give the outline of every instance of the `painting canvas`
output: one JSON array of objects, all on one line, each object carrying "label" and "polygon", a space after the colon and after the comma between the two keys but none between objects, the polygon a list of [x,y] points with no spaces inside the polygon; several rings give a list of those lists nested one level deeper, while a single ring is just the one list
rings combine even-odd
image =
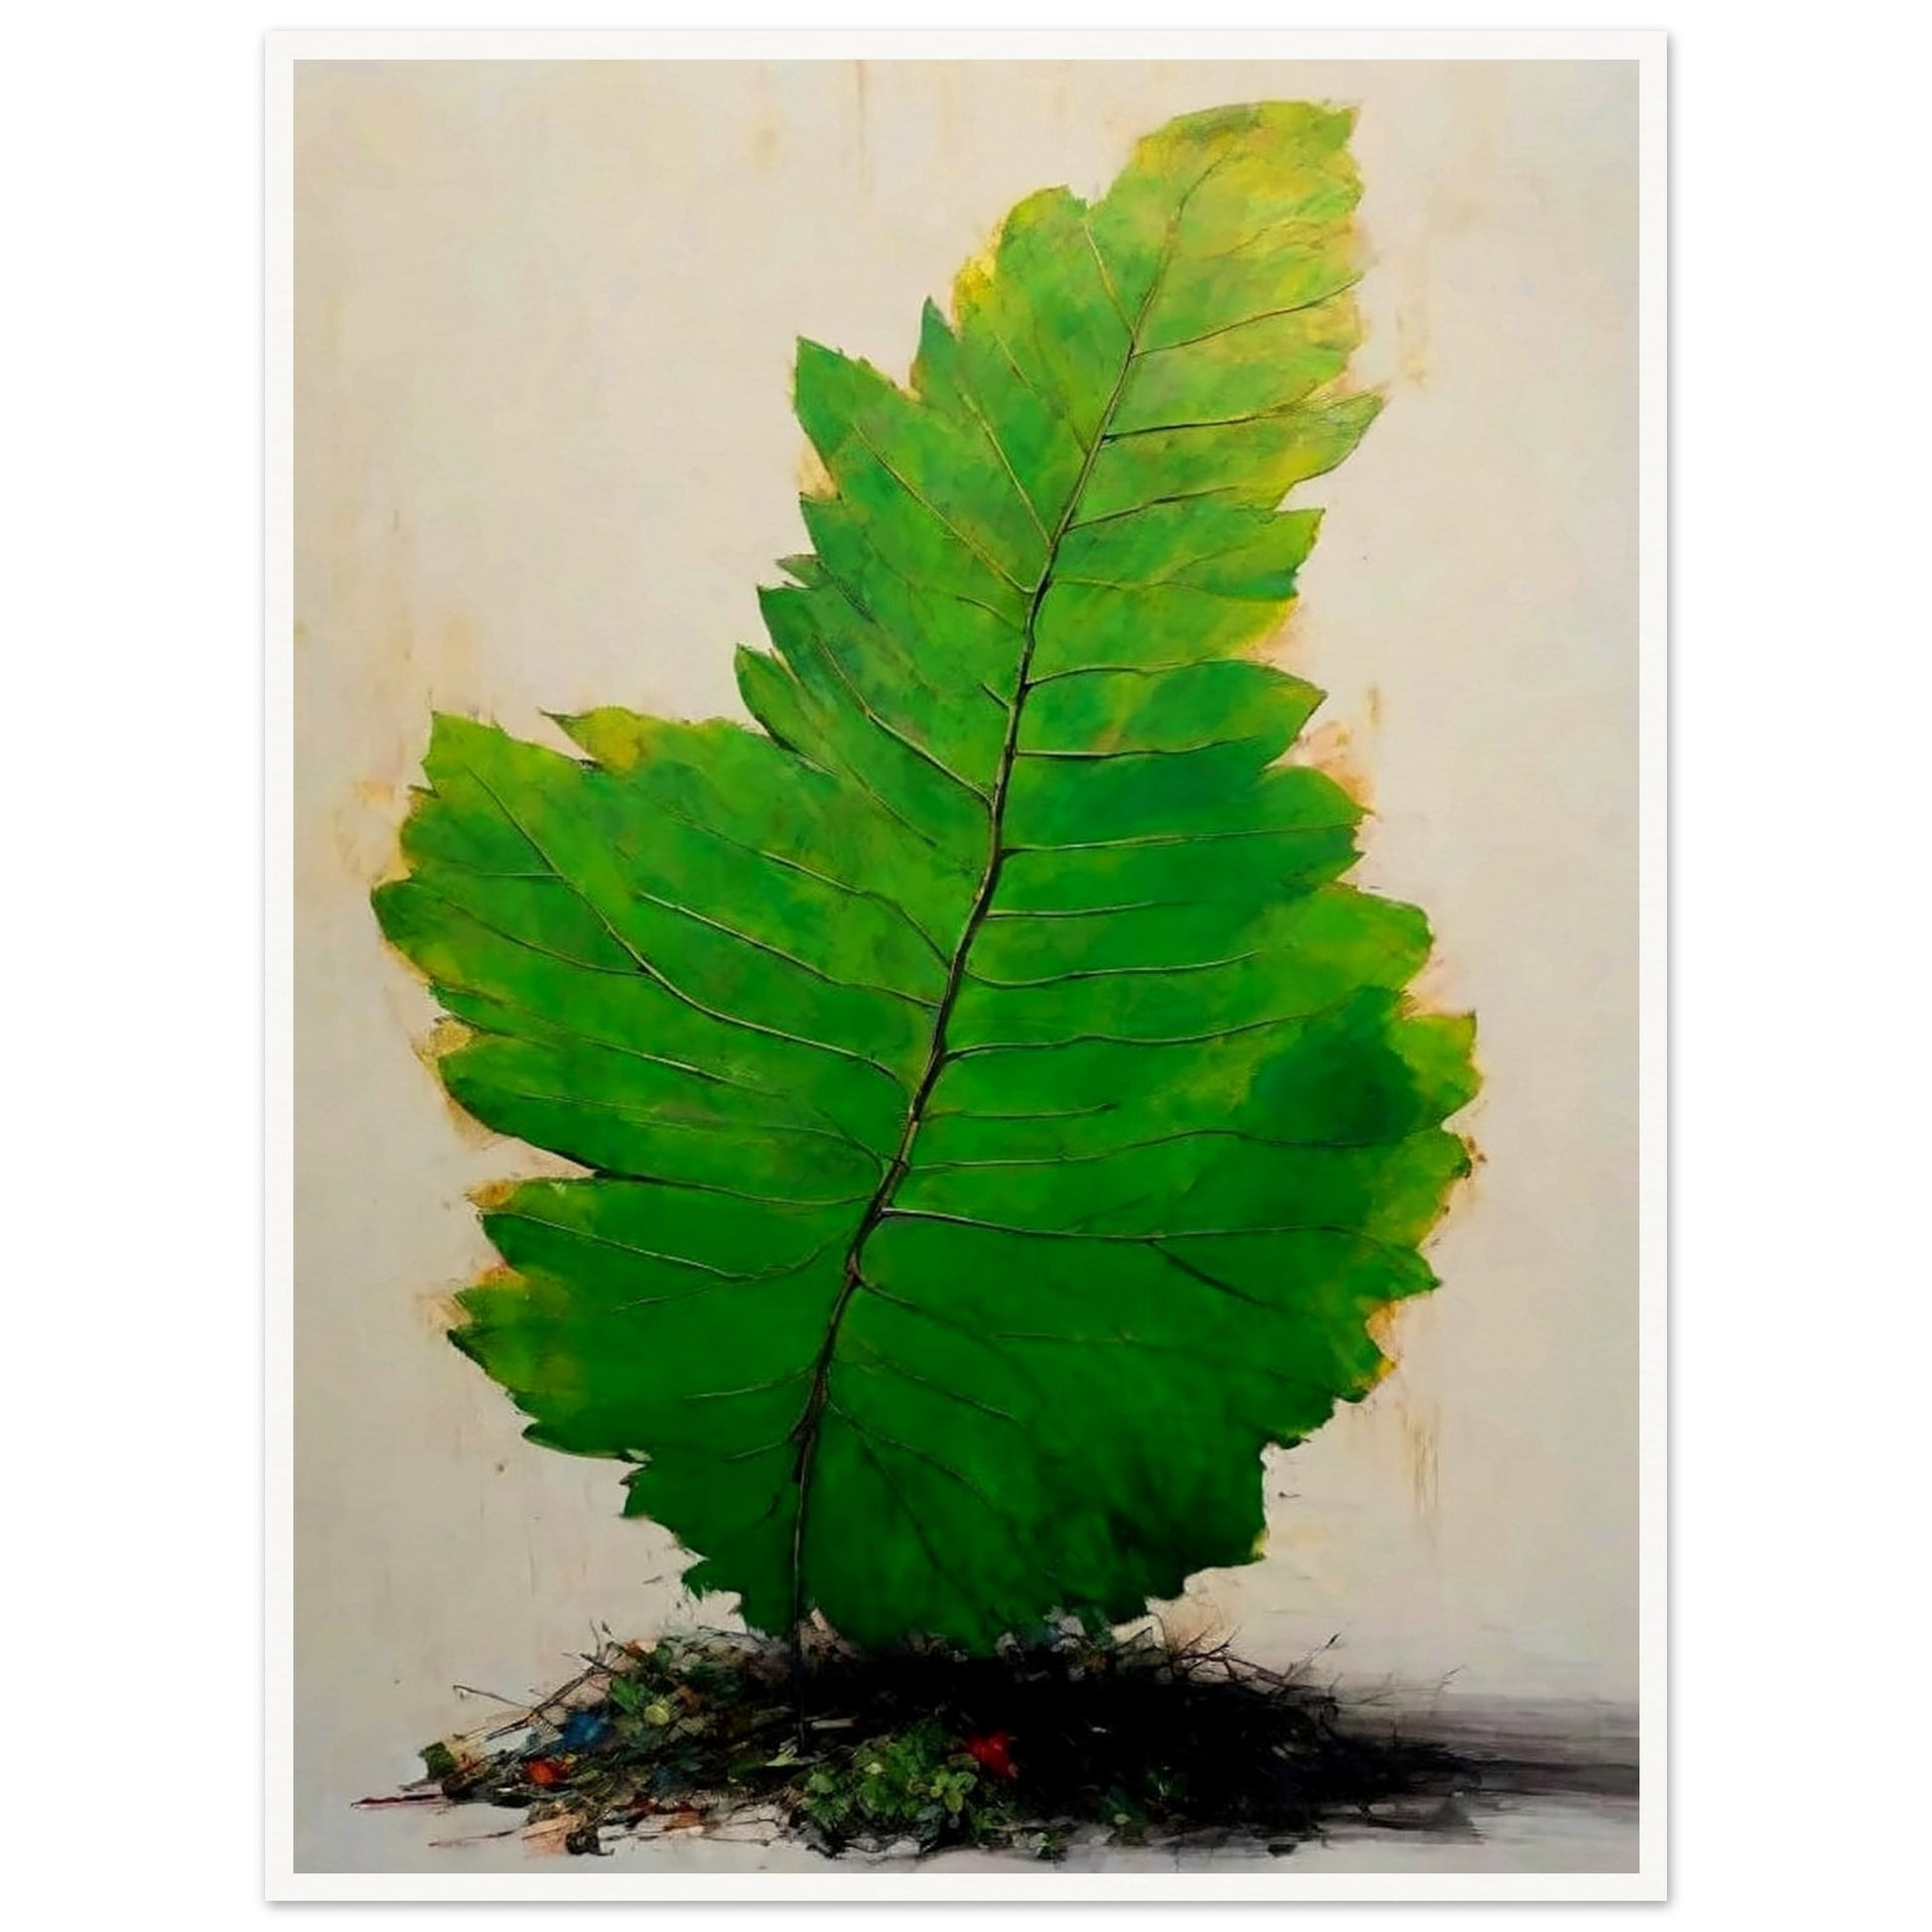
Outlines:
[{"label": "painting canvas", "polygon": [[1487,60],[654,58],[647,37],[594,58],[383,58],[379,42],[284,43],[275,63],[286,162],[294,1076],[289,1780],[270,1845],[291,1896],[953,1895],[998,1878],[1048,1898],[1145,1885],[1435,1896],[1655,1896],[1660,1846],[1654,1373],[1640,1163],[1640,275],[1646,46]]}]

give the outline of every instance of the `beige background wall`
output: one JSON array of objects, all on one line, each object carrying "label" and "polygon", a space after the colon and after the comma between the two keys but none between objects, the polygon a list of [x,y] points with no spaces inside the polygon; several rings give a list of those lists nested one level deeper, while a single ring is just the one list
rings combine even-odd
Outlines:
[{"label": "beige background wall", "polygon": [[652,1526],[620,1522],[616,1469],[526,1447],[508,1401],[441,1340],[442,1299],[489,1260],[464,1191],[541,1161],[455,1119],[411,1046],[435,1018],[428,997],[381,945],[369,912],[435,704],[541,734],[539,712],[614,702],[689,716],[734,712],[731,647],[759,636],[753,590],[802,538],[793,502],[802,441],[787,411],[791,340],[803,333],[904,372],[918,314],[1015,199],[1049,182],[1101,189],[1137,135],[1187,108],[1268,95],[1354,99],[1371,270],[1361,377],[1390,385],[1390,406],[1351,461],[1305,493],[1330,510],[1287,643],[1294,666],[1330,691],[1328,753],[1363,773],[1375,809],[1362,881],[1428,906],[1440,932],[1432,993],[1477,1012],[1487,1091],[1466,1119],[1487,1160],[1435,1246],[1445,1290],[1400,1317],[1400,1367],[1369,1402],[1270,1468],[1272,1547],[1263,1565],[1198,1579],[1179,1616],[1232,1628],[1253,1656],[1286,1660],[1340,1634],[1328,1660],[1343,1676],[1516,1696],[1630,1699],[1635,1693],[1635,69],[1617,65],[1094,64],[1064,66],[306,65],[297,77],[298,1862],[356,1863],[355,1797],[408,1773],[412,1748],[454,1723],[454,1681],[516,1693],[555,1676],[598,1618],[628,1634],[677,1613],[677,1552]]}]

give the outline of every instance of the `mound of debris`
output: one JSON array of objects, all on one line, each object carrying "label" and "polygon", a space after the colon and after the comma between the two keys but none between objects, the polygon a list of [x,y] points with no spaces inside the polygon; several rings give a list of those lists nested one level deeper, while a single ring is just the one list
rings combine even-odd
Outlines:
[{"label": "mound of debris", "polygon": [[1138,1843],[1214,1835],[1259,1840],[1279,1855],[1337,1819],[1427,1823],[1468,1786],[1469,1767],[1443,1747],[1368,1726],[1300,1672],[1272,1673],[1212,1646],[1068,1628],[981,1659],[930,1646],[861,1654],[820,1633],[798,1659],[782,1644],[711,1630],[665,1636],[650,1644],[603,1640],[571,1682],[493,1725],[427,1746],[424,1779],[377,1803],[482,1804],[524,1812],[514,1831],[581,1856],[608,1852],[621,1840],[690,1830],[748,1843],[795,1836],[823,1853],[914,1856],[953,1846],[997,1847],[1054,1860],[1075,1837]]}]

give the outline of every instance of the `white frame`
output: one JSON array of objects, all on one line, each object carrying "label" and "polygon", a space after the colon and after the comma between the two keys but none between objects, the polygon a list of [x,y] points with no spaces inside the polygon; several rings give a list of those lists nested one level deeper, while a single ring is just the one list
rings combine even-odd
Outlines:
[{"label": "white frame", "polygon": [[[265,40],[265,1895],[274,1900],[484,1901],[1658,1901],[1668,1896],[1668,178],[1667,177],[1667,37],[1660,32],[272,32]],[[657,1873],[580,1865],[545,1873],[303,1873],[293,1867],[293,72],[299,60],[1485,60],[1634,61],[1639,67],[1640,1697],[1639,1867],[1632,1873],[1076,1873],[1034,1868],[1010,1873],[839,1869],[820,1872]]]}]

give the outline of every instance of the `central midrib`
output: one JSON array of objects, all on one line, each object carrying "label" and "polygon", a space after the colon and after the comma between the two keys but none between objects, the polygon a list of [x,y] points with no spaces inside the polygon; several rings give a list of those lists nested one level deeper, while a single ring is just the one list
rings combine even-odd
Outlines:
[{"label": "central midrib", "polygon": [[790,1628],[795,1642],[804,1615],[803,1547],[813,1462],[829,1392],[829,1378],[844,1314],[862,1283],[862,1257],[869,1238],[888,1211],[906,1173],[930,1095],[949,1057],[947,1038],[950,1020],[961,989],[971,948],[996,893],[1004,861],[1004,817],[1036,641],[1036,625],[1064,540],[1075,522],[1095,464],[1120,403],[1139,350],[1141,335],[1170,263],[1173,235],[1188,200],[1201,184],[1197,180],[1176,206],[1159,261],[1129,332],[1117,376],[1047,548],[1027,612],[1015,693],[1000,754],[989,811],[989,847],[986,865],[951,959],[936,1011],[926,1062],[911,1097],[897,1148],[868,1204],[847,1251],[843,1277],[815,1362],[806,1402],[793,1431],[799,1442],[793,1476],[796,1498],[790,1561]]}]

